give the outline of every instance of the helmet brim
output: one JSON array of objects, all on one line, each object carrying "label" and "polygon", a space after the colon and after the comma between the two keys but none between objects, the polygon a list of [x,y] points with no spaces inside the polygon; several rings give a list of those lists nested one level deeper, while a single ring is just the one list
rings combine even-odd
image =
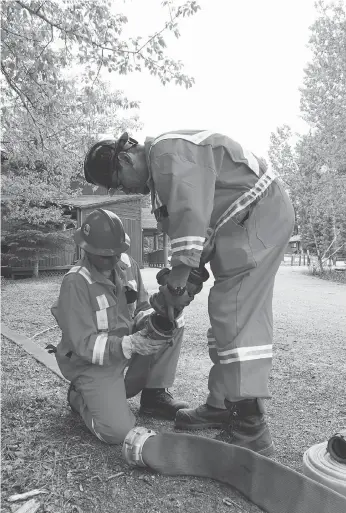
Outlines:
[{"label": "helmet brim", "polygon": [[[104,140],[96,143],[90,148],[86,155],[84,162],[84,176],[87,182],[91,184],[108,188],[116,188],[113,184],[118,182],[117,148],[117,144],[115,140]],[[107,148],[112,154],[108,161],[97,161],[97,151],[101,149],[102,146]]]},{"label": "helmet brim", "polygon": [[112,256],[119,255],[124,252],[125,252],[129,249],[130,245],[127,241],[121,243],[119,247],[101,249],[103,248],[97,248],[91,245],[84,240],[81,234],[81,228],[78,228],[75,232],[73,237],[76,244],[85,251],[92,254],[103,256]]}]

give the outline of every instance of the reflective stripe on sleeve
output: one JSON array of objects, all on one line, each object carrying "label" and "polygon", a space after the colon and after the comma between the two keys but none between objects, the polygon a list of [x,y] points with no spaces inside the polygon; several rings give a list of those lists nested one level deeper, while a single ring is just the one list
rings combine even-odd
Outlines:
[{"label": "reflective stripe on sleeve", "polygon": [[205,237],[195,236],[185,236],[187,237],[182,237],[171,240],[171,246],[172,254],[177,252],[194,249],[201,251],[203,250],[203,244],[205,240]]},{"label": "reflective stripe on sleeve", "polygon": [[236,348],[230,350],[218,351],[218,355],[220,359],[220,363],[225,364],[232,363],[240,361],[246,361],[259,359],[266,358],[272,358],[272,343],[267,345]]},{"label": "reflective stripe on sleeve", "polygon": [[108,330],[109,326],[108,321],[108,317],[107,308],[109,307],[109,303],[105,294],[96,297],[100,310],[96,312],[97,326],[98,330]]},{"label": "reflective stripe on sleeve", "polygon": [[216,341],[215,337],[211,336],[208,335],[207,337],[208,347],[209,349],[214,348],[216,348]]},{"label": "reflective stripe on sleeve", "polygon": [[122,252],[120,260],[128,267],[132,266],[131,265],[130,259],[128,255],[129,254],[123,253]]},{"label": "reflective stripe on sleeve", "polygon": [[104,333],[100,333],[97,337],[95,341],[92,359],[92,363],[95,364],[103,365],[104,355],[106,345],[108,338],[108,334]]},{"label": "reflective stripe on sleeve", "polygon": [[129,280],[128,282],[128,286],[129,286],[135,291],[137,291],[137,284],[136,280]]}]

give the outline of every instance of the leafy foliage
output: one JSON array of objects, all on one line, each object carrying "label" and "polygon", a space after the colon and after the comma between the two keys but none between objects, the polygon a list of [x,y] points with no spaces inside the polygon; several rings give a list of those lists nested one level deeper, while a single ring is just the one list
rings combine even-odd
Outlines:
[{"label": "leafy foliage", "polygon": [[91,86],[95,84],[102,68],[106,68],[110,73],[125,74],[147,68],[151,74],[158,76],[163,84],[173,80],[190,88],[194,80],[182,73],[182,63],[169,58],[165,52],[166,43],[162,35],[164,31],[173,31],[178,38],[177,19],[182,16],[194,14],[199,8],[195,0],[188,0],[184,5],[177,7],[170,1],[164,1],[163,5],[169,8],[170,18],[162,29],[145,41],[138,37],[127,40],[122,38],[122,31],[128,20],[123,14],[114,14],[111,8],[111,3],[106,0],[99,0],[95,3],[91,0],[49,0],[42,2],[35,0],[19,1],[5,0],[2,4],[2,55],[1,70],[9,87],[10,96],[16,95],[21,101],[28,114],[33,116],[37,113],[54,115],[54,95],[58,92],[64,95],[69,93],[71,84],[65,78],[61,71],[78,66],[78,82]]},{"label": "leafy foliage", "polygon": [[332,257],[340,250],[346,251],[346,159],[345,154],[346,134],[346,12],[341,3],[325,5],[321,0],[317,5],[319,12],[319,16],[311,28],[310,46],[312,51],[312,60],[305,69],[304,86],[301,90],[301,111],[311,130],[305,135],[294,134],[287,125],[277,128],[276,132],[271,134],[269,156],[274,168],[287,184],[296,211],[297,225],[305,247],[317,255],[321,270],[328,257]]},{"label": "leafy foliage", "polygon": [[317,5],[320,15],[312,26],[309,44],[312,54],[312,59],[305,70],[304,85],[301,89],[301,111],[305,119],[314,130],[316,139],[316,147],[323,162],[330,167],[340,171],[346,172],[346,155],[345,151],[346,139],[346,11],[344,2],[334,3],[326,3],[320,0]]},{"label": "leafy foliage", "polygon": [[[82,175],[84,154],[100,133],[117,133],[139,129],[140,123],[133,109],[138,109],[139,103],[127,99],[123,92],[112,87],[103,79],[103,71],[107,69],[110,74],[125,74],[146,69],[164,84],[171,81],[190,87],[194,80],[182,72],[183,65],[167,56],[164,32],[171,32],[179,38],[178,18],[195,14],[199,8],[195,0],[187,0],[182,6],[166,0],[162,4],[169,18],[161,30],[144,40],[140,37],[124,38],[121,33],[129,20],[121,13],[116,11],[109,0],[47,0],[43,2],[35,0],[4,0],[1,5],[2,46],[1,65],[3,91],[2,110],[2,144],[9,158],[3,169],[4,174],[2,186],[3,194],[10,197],[4,216],[9,232],[17,231],[18,224],[26,223],[28,239],[33,240],[33,229],[37,234],[37,241],[49,238],[40,235],[49,223],[62,226],[65,222],[61,205],[66,197],[80,193],[85,180]],[[18,240],[28,249],[22,234]],[[53,248],[47,241],[47,247]]]}]

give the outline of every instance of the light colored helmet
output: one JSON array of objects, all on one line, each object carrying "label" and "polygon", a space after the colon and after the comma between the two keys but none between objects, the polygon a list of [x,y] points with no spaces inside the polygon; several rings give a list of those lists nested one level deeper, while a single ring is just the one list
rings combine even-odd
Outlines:
[{"label": "light colored helmet", "polygon": [[87,252],[97,255],[108,256],[118,255],[128,250],[130,246],[130,239],[124,230],[122,222],[116,214],[107,210],[99,208],[90,213],[85,220],[80,228],[75,231],[74,240],[78,246]]}]

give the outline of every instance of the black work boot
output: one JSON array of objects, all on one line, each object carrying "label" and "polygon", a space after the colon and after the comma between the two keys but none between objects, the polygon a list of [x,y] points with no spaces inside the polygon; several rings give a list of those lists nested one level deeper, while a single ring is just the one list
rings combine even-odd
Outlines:
[{"label": "black work boot", "polygon": [[215,438],[219,440],[246,448],[265,456],[271,456],[274,452],[274,447],[268,427],[263,415],[264,411],[261,402],[257,399],[247,399],[236,402],[231,402],[225,399],[225,405],[229,413],[229,420],[226,428]]},{"label": "black work boot", "polygon": [[207,404],[204,404],[194,409],[182,409],[177,412],[175,423],[175,428],[189,430],[194,430],[212,428],[222,428],[228,421],[229,417],[229,413],[227,409],[221,409],[213,407]]},{"label": "black work boot", "polygon": [[140,412],[167,419],[174,420],[177,412],[179,409],[188,407],[188,403],[182,401],[178,401],[173,398],[172,394],[163,388],[146,388],[142,390],[140,405]]}]

